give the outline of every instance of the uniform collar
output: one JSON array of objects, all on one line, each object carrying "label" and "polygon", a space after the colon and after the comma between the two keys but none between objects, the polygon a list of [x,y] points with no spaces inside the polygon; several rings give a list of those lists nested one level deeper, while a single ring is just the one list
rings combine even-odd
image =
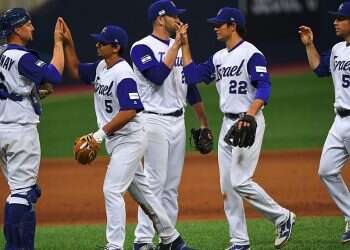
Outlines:
[{"label": "uniform collar", "polygon": [[239,41],[238,44],[237,44],[232,48],[228,50],[229,53],[235,49],[239,46],[245,41],[243,39]]}]

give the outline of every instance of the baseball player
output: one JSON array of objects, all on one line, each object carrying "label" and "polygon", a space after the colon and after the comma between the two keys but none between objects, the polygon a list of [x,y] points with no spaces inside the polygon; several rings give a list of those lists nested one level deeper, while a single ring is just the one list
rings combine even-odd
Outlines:
[{"label": "baseball player", "polygon": [[[144,166],[146,175],[152,191],[159,197],[169,216],[173,225],[176,224],[178,212],[178,187],[181,179],[185,150],[185,134],[184,111],[187,99],[194,109],[202,127],[209,127],[198,90],[192,86],[188,88],[184,81],[182,64],[181,45],[180,37],[177,31],[181,24],[179,17],[186,10],[177,8],[173,2],[168,0],[159,0],[150,5],[148,11],[148,18],[153,26],[153,33],[134,43],[131,50],[131,57],[141,97],[145,110],[143,114],[147,140],[147,146],[144,157]],[[134,249],[152,249],[152,241],[154,234],[152,224],[140,207],[138,213],[138,224],[135,231]]]},{"label": "baseball player", "polygon": [[0,37],[6,39],[6,44],[0,47],[0,165],[10,189],[10,194],[6,201],[4,219],[5,250],[12,250],[22,249],[33,250],[36,224],[35,205],[41,194],[37,181],[41,154],[37,125],[41,111],[38,89],[41,84],[47,82],[55,84],[60,82],[64,66],[64,57],[61,34],[62,24],[57,20],[54,36],[54,45],[52,61],[48,64],[40,60],[38,53],[26,48],[27,43],[33,40],[34,27],[29,13],[24,8],[11,8],[0,15]]},{"label": "baseball player", "polygon": [[[183,44],[182,49],[184,64],[184,73],[187,84],[195,84],[201,82],[209,83],[215,81],[220,100],[220,108],[224,115],[218,145],[218,155],[221,189],[224,199],[224,208],[230,230],[230,250],[245,250],[250,248],[242,197],[276,226],[277,234],[274,245],[278,249],[285,245],[290,237],[296,216],[291,212],[277,204],[253,179],[261,148],[265,126],[265,122],[262,109],[268,102],[270,94],[270,83],[266,60],[263,54],[252,44],[243,39],[245,32],[245,16],[239,9],[224,7],[218,13],[216,17],[209,18],[207,22],[212,23],[218,40],[226,44],[225,48],[217,52],[204,63],[196,65],[192,60],[189,48],[186,28],[181,31]],[[251,143],[244,146],[246,138],[251,138]],[[233,143],[228,139],[234,130]],[[250,127],[255,127],[256,131],[250,132]]]},{"label": "baseball player", "polygon": [[313,33],[310,27],[302,26],[299,27],[299,32],[300,38],[305,47],[310,67],[320,77],[332,75],[335,92],[335,98],[334,107],[336,115],[325,142],[321,156],[319,169],[318,173],[322,181],[326,186],[328,191],[338,207],[344,215],[346,224],[344,233],[341,238],[341,242],[345,243],[350,241],[350,193],[341,175],[341,171],[345,163],[349,159],[350,147],[350,116],[350,97],[349,93],[350,81],[349,67],[350,63],[350,2],[345,2],[339,6],[338,11],[329,13],[335,16],[334,26],[336,35],[344,40],[334,45],[332,49],[320,55],[315,46],[313,40]]},{"label": "baseball player", "polygon": [[103,59],[93,63],[80,63],[75,51],[72,37],[68,26],[64,22],[65,52],[68,69],[73,77],[94,85],[95,89],[94,98],[95,110],[99,129],[92,135],[97,144],[106,140],[106,147],[110,160],[104,182],[103,189],[105,201],[107,220],[106,236],[108,243],[104,249],[112,250],[123,249],[125,237],[125,226],[126,220],[124,194],[127,190],[142,208],[152,221],[161,239],[159,249],[189,250],[186,244],[172,224],[161,204],[151,191],[145,177],[141,163],[146,145],[145,134],[140,113],[144,109],[138,93],[136,78],[132,69],[122,57],[128,46],[128,35],[122,28],[112,25],[105,26],[99,34],[90,34],[96,41],[97,55]]}]

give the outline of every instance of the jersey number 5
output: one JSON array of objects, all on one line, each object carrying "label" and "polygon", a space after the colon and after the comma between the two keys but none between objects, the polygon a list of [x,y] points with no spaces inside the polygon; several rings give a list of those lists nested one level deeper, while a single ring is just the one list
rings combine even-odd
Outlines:
[{"label": "jersey number 5", "polygon": [[247,94],[247,86],[248,86],[247,82],[243,81],[238,82],[234,80],[231,80],[229,84],[230,84],[229,89],[229,93],[232,94]]},{"label": "jersey number 5", "polygon": [[105,109],[107,113],[112,113],[113,112],[112,101],[113,100],[105,100]]},{"label": "jersey number 5", "polygon": [[350,75],[344,75],[346,74],[342,75],[342,83],[343,81],[342,85],[344,88],[348,88],[350,85]]}]

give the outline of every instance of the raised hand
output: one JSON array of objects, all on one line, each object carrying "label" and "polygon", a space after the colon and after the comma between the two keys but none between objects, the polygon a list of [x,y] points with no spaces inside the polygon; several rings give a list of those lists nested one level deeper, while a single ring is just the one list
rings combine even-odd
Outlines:
[{"label": "raised hand", "polygon": [[71,32],[67,24],[64,20],[63,18],[59,18],[61,23],[62,23],[63,31],[63,36],[64,42],[68,44],[72,44],[73,42],[73,40]]},{"label": "raised hand", "polygon": [[55,43],[58,42],[63,42],[63,25],[61,21],[60,22],[60,17],[59,17],[56,22],[54,33],[54,39]]},{"label": "raised hand", "polygon": [[188,24],[184,24],[180,26],[179,30],[181,42],[182,45],[188,44],[188,33],[187,33],[189,25]]},{"label": "raised hand", "polygon": [[298,31],[300,38],[302,42],[305,46],[311,45],[313,42],[313,33],[311,28],[306,26],[300,26]]}]

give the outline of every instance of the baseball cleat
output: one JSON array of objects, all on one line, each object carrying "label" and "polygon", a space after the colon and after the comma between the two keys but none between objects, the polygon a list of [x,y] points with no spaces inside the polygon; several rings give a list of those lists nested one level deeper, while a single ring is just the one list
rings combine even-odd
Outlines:
[{"label": "baseball cleat", "polygon": [[344,243],[350,242],[350,222],[346,222],[345,229],[345,230],[341,238],[341,242]]},{"label": "baseball cleat", "polygon": [[134,243],[133,248],[133,250],[155,250],[155,247],[154,249],[153,244],[149,243]]},{"label": "baseball cleat", "polygon": [[292,234],[293,225],[295,224],[296,216],[293,212],[289,212],[289,217],[286,222],[284,222],[277,226],[277,235],[275,239],[275,248],[277,249],[281,249],[287,242],[290,238]]},{"label": "baseball cleat", "polygon": [[185,241],[183,240],[181,236],[180,236],[177,238],[172,242],[168,244],[165,244],[161,243],[157,246],[157,250],[194,250],[194,249],[187,246]]},{"label": "baseball cleat", "polygon": [[231,245],[230,247],[225,249],[226,250],[250,250],[250,245]]}]

